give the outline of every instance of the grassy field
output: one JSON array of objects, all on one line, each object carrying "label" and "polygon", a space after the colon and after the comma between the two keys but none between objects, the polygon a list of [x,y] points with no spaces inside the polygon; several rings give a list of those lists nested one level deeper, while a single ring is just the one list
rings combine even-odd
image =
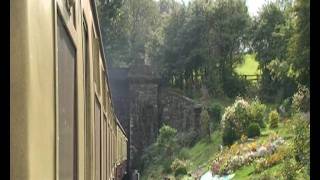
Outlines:
[{"label": "grassy field", "polygon": [[259,63],[256,61],[255,56],[254,54],[248,54],[244,56],[244,60],[243,64],[240,64],[237,68],[236,66],[235,72],[239,74],[240,75],[253,75],[260,74],[258,67]]}]

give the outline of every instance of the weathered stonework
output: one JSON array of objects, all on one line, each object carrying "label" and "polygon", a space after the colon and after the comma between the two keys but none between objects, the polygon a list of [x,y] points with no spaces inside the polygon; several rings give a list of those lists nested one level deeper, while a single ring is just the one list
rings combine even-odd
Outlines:
[{"label": "weathered stonework", "polygon": [[192,129],[199,133],[199,122],[201,110],[201,106],[197,104],[191,99],[162,87],[159,84],[160,78],[152,70],[151,66],[143,64],[136,64],[127,69],[111,69],[109,74],[112,98],[116,113],[125,130],[129,136],[129,166],[130,170],[138,168],[138,163],[142,154],[144,149],[155,141],[161,126],[164,123],[173,127],[180,131],[188,131]]},{"label": "weathered stonework", "polygon": [[160,91],[161,116],[161,121],[166,124],[182,132],[185,131],[189,131],[190,129],[194,129],[197,133],[200,128],[199,121],[200,116],[199,115],[201,111],[201,105],[197,104],[191,99],[187,97],[181,95],[175,92],[165,89],[164,89]]}]

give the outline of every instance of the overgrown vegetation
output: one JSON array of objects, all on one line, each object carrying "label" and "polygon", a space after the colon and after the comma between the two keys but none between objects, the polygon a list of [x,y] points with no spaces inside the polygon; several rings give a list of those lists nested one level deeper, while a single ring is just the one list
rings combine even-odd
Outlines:
[{"label": "overgrown vegetation", "polygon": [[[264,119],[265,112],[266,110],[266,106],[260,103],[261,102],[257,99],[253,100],[252,102],[248,102],[242,98],[237,98],[233,105],[226,108],[222,118],[222,125],[223,141],[225,145],[229,145],[233,143],[235,141],[241,138],[241,136],[247,134],[250,124],[254,123],[258,124],[258,128],[263,127],[265,126]],[[252,127],[256,129],[254,130],[250,130],[250,133],[254,131],[256,132],[257,134],[259,130],[254,127]]]},{"label": "overgrown vegetation", "polygon": [[279,115],[277,111],[274,110],[270,112],[269,115],[269,127],[272,128],[276,128],[278,127],[279,119],[280,119]]},{"label": "overgrown vegetation", "polygon": [[[193,129],[188,132],[180,132],[168,126],[163,126],[156,141],[146,149],[142,161],[143,178],[154,179],[168,175],[182,176],[189,173],[194,174],[196,170],[204,170],[206,166],[199,166],[205,164],[218,153],[221,145],[229,145],[219,154],[226,158],[218,162],[214,165],[210,164],[208,169],[220,174],[227,173],[230,169],[234,170],[238,179],[249,177],[253,179],[269,179],[274,176],[284,179],[293,179],[297,178],[308,179],[310,166],[310,124],[308,114],[310,110],[310,64],[310,0],[269,1],[261,9],[256,16],[250,18],[245,0],[192,0],[188,5],[172,0],[142,0],[108,1],[103,2],[98,0],[99,14],[107,58],[112,67],[127,67],[138,61],[143,61],[152,66],[161,76],[161,85],[170,87],[181,93],[193,98],[204,105],[201,115],[200,129],[201,135],[197,134],[198,129]],[[273,136],[282,136],[286,142],[281,148],[258,161],[238,159],[232,161],[231,165],[227,160],[244,146],[252,151],[257,150],[258,145],[270,144],[267,139]],[[240,75],[255,75],[259,73],[259,77],[254,84]],[[199,98],[203,87],[208,90],[208,95],[204,98]],[[248,138],[254,138],[255,143],[248,143]]]}]

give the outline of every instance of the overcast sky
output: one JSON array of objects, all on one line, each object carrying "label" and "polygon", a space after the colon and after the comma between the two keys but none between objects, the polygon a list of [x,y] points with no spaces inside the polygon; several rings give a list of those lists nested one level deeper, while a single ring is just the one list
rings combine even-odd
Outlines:
[{"label": "overcast sky", "polygon": [[[267,0],[246,0],[246,1],[248,8],[249,14],[252,16],[256,15],[259,9],[259,8],[263,7],[261,6],[267,2]],[[190,0],[175,0],[178,1],[184,1],[186,5],[187,4],[188,4],[189,1],[192,1]]]}]

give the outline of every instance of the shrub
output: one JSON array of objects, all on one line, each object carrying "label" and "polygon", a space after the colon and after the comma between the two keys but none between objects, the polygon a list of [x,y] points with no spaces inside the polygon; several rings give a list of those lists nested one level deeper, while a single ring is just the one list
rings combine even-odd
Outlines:
[{"label": "shrub", "polygon": [[232,144],[232,143],[237,140],[242,136],[240,135],[246,134],[246,130],[249,125],[249,119],[247,111],[247,107],[249,106],[248,102],[241,98],[237,98],[233,105],[230,106],[226,108],[224,113],[222,117],[221,123],[223,136],[223,144],[228,145]]},{"label": "shrub", "polygon": [[158,146],[154,143],[152,144],[146,148],[145,148],[142,156],[141,157],[142,161],[141,159],[142,165],[142,170],[150,164],[155,163],[153,162],[160,160],[158,159],[162,159],[162,157],[161,150],[160,152]]},{"label": "shrub", "polygon": [[269,115],[269,127],[273,129],[273,128],[277,128],[278,127],[278,123],[280,118],[278,112],[275,110],[274,110],[270,112]]},{"label": "shrub", "polygon": [[222,137],[223,145],[230,145],[239,138],[235,131],[230,128],[225,128],[222,133]]},{"label": "shrub", "polygon": [[[221,121],[223,136],[223,140],[224,144],[228,144],[232,143],[236,140],[240,139],[241,135],[248,134],[248,129],[250,124],[253,123],[259,124],[258,125],[260,131],[260,127],[264,127],[264,118],[266,111],[266,106],[259,101],[260,100],[256,99],[250,103],[241,98],[237,98],[233,105],[230,106],[226,108]],[[258,133],[257,130],[256,133]]]},{"label": "shrub", "polygon": [[171,167],[172,161],[171,159],[164,159],[163,163],[162,161],[163,173],[170,174],[172,171]]},{"label": "shrub", "polygon": [[212,166],[212,171],[214,174],[218,174],[219,173],[220,167],[218,163],[214,163]]},{"label": "shrub", "polygon": [[258,136],[260,136],[260,128],[258,124],[257,123],[253,123],[249,125],[247,132],[247,136],[250,138]]},{"label": "shrub", "polygon": [[171,170],[174,172],[175,176],[182,175],[188,174],[187,173],[187,162],[179,159],[175,159],[172,163],[171,166]]},{"label": "shrub", "polygon": [[310,165],[310,122],[303,118],[303,116],[297,114],[297,115],[294,116],[294,135],[295,133],[293,140],[293,153],[296,160],[299,165],[304,166],[308,166],[309,169]]},{"label": "shrub", "polygon": [[286,98],[281,104],[279,108],[279,109],[282,114],[282,116],[288,117],[291,116],[292,110],[292,103],[291,98]]},{"label": "shrub", "polygon": [[211,104],[208,108],[208,112],[211,119],[212,119],[215,124],[220,124],[223,108],[223,106],[217,103],[215,103]]},{"label": "shrub", "polygon": [[310,111],[310,94],[309,89],[303,86],[299,86],[298,89],[298,91],[293,95],[292,104],[292,108],[296,111],[306,112]]},{"label": "shrub", "polygon": [[167,155],[171,156],[176,147],[177,143],[176,142],[176,138],[177,130],[169,126],[165,125],[164,125],[160,128],[159,133],[159,135],[158,135],[156,143],[157,143],[157,146],[165,152],[166,152]]},{"label": "shrub", "polygon": [[243,143],[247,142],[248,138],[246,135],[242,135],[240,141]]},{"label": "shrub", "polygon": [[255,172],[257,173],[261,172],[266,169],[275,165],[282,161],[286,156],[288,153],[288,148],[282,148],[278,148],[280,149],[275,153],[266,157],[267,158],[260,159],[262,160],[257,161],[255,168]]},{"label": "shrub", "polygon": [[297,176],[297,167],[293,159],[291,158],[289,158],[284,161],[284,165],[282,169],[281,170],[281,174],[284,179],[289,180],[295,180]]},{"label": "shrub", "polygon": [[255,122],[258,123],[261,128],[265,128],[264,117],[266,110],[266,105],[262,104],[257,98],[255,100],[251,102],[248,108],[248,114],[251,122]]}]

